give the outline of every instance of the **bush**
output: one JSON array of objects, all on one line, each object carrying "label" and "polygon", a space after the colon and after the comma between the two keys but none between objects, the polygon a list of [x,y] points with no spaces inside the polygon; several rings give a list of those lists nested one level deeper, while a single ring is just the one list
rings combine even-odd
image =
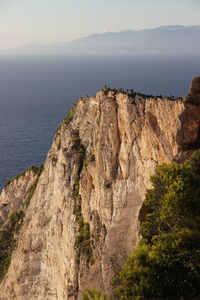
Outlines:
[{"label": "bush", "polygon": [[106,294],[99,291],[95,289],[88,289],[83,295],[83,300],[111,300],[111,298],[106,296]]},{"label": "bush", "polygon": [[156,174],[151,177],[153,188],[147,192],[143,208],[140,212],[143,214],[141,218],[142,222],[141,227],[142,239],[134,252],[130,256],[118,276],[114,279],[113,284],[115,288],[114,299],[197,299],[200,295],[199,289],[200,273],[200,190],[199,169],[200,159],[199,150],[183,165],[178,165],[175,163],[159,165],[156,170]]}]

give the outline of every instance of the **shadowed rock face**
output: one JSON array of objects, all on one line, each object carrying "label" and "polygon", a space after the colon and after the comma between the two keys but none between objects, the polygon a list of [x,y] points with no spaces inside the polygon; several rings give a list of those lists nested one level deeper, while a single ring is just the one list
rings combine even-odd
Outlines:
[{"label": "shadowed rock face", "polygon": [[200,105],[200,74],[199,76],[193,79],[192,81],[188,95],[186,96],[186,100],[191,103],[196,105]]},{"label": "shadowed rock face", "polygon": [[195,94],[198,93],[199,95],[200,91],[200,76],[197,77],[192,80],[190,91]]},{"label": "shadowed rock face", "polygon": [[[182,152],[182,146],[186,144],[195,145],[199,137],[200,113],[200,107],[185,102],[179,99],[175,100],[147,97],[133,93],[118,92],[104,88],[98,92],[96,96],[82,98],[77,101],[72,111],[62,123],[55,136],[36,189],[26,213],[17,248],[12,257],[12,261],[8,272],[0,287],[1,292],[0,299],[37,299],[41,300],[60,299],[81,299],[81,292],[88,287],[95,287],[110,293],[110,281],[123,264],[126,258],[137,244],[139,239],[138,234],[139,227],[138,216],[147,189],[151,187],[149,178],[154,172],[156,165],[161,162],[182,161],[192,150]],[[85,231],[81,237],[80,233],[80,225]],[[77,222],[82,215],[82,225]],[[78,219],[75,215],[78,209]]]}]

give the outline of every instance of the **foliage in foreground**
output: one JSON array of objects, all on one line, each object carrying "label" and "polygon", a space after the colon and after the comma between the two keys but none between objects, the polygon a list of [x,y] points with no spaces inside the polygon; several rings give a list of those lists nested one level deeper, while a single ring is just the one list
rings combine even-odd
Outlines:
[{"label": "foliage in foreground", "polygon": [[[129,300],[149,299],[154,300],[189,300],[200,299],[200,291],[199,287],[200,279],[200,150],[197,150],[185,164],[179,165],[175,163],[158,165],[156,170],[155,175],[151,177],[153,188],[147,192],[145,201],[140,213],[141,231],[142,238],[138,246],[129,257],[119,274],[113,280],[113,295],[112,299]],[[106,299],[104,294],[96,292],[97,293],[89,294],[91,296],[83,299]]]},{"label": "foliage in foreground", "polygon": [[150,178],[154,187],[147,192],[143,208],[141,211],[141,229],[142,239],[139,245],[136,249],[130,256],[118,276],[114,279],[113,283],[115,288],[114,293],[114,299],[178,299],[200,299],[199,285],[200,279],[200,175],[200,151],[198,150],[192,156],[190,160],[183,165],[179,165],[175,163],[159,165],[156,170],[156,174]]},{"label": "foliage in foreground", "polygon": [[106,295],[106,294],[99,291],[95,289],[88,289],[83,295],[83,300],[111,300],[111,298]]}]

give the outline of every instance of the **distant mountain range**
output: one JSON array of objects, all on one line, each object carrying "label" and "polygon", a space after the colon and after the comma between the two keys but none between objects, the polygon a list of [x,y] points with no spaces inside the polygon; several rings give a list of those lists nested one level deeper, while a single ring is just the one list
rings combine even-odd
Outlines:
[{"label": "distant mountain range", "polygon": [[10,53],[27,54],[76,54],[80,55],[93,54],[99,55],[100,54],[170,54],[200,54],[200,26],[183,26],[178,25],[174,26],[163,26],[152,29],[147,29],[135,31],[136,30],[130,30],[119,32],[109,32],[101,34],[95,34],[68,42],[52,44],[47,46],[33,46],[20,48],[10,51]]}]

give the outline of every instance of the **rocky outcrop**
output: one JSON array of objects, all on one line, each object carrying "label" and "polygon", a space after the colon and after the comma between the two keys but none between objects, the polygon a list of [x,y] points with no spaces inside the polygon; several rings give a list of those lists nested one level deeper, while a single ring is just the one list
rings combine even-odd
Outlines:
[{"label": "rocky outcrop", "polygon": [[5,225],[10,215],[15,212],[19,210],[23,210],[23,208],[30,194],[30,189],[36,180],[38,175],[37,170],[38,172],[38,167],[33,167],[33,166],[28,169],[14,178],[10,180],[8,180],[0,195],[0,230]]},{"label": "rocky outcrop", "polygon": [[186,100],[191,103],[196,105],[200,105],[200,76],[193,78],[190,88],[188,95],[186,96]]},{"label": "rocky outcrop", "polygon": [[[21,230],[17,248],[13,254],[10,267],[0,287],[0,299],[49,299],[81,299],[81,292],[88,287],[95,287],[110,293],[110,281],[113,276],[120,268],[129,254],[138,243],[138,215],[147,189],[151,187],[149,178],[158,163],[175,160],[180,162],[186,159],[195,146],[199,137],[200,113],[200,107],[187,103],[180,99],[171,100],[166,98],[147,97],[131,92],[115,91],[105,88],[98,92],[96,96],[80,98],[58,129],[45,163],[44,168],[29,206]],[[187,151],[183,151],[183,145],[191,145]]]}]

